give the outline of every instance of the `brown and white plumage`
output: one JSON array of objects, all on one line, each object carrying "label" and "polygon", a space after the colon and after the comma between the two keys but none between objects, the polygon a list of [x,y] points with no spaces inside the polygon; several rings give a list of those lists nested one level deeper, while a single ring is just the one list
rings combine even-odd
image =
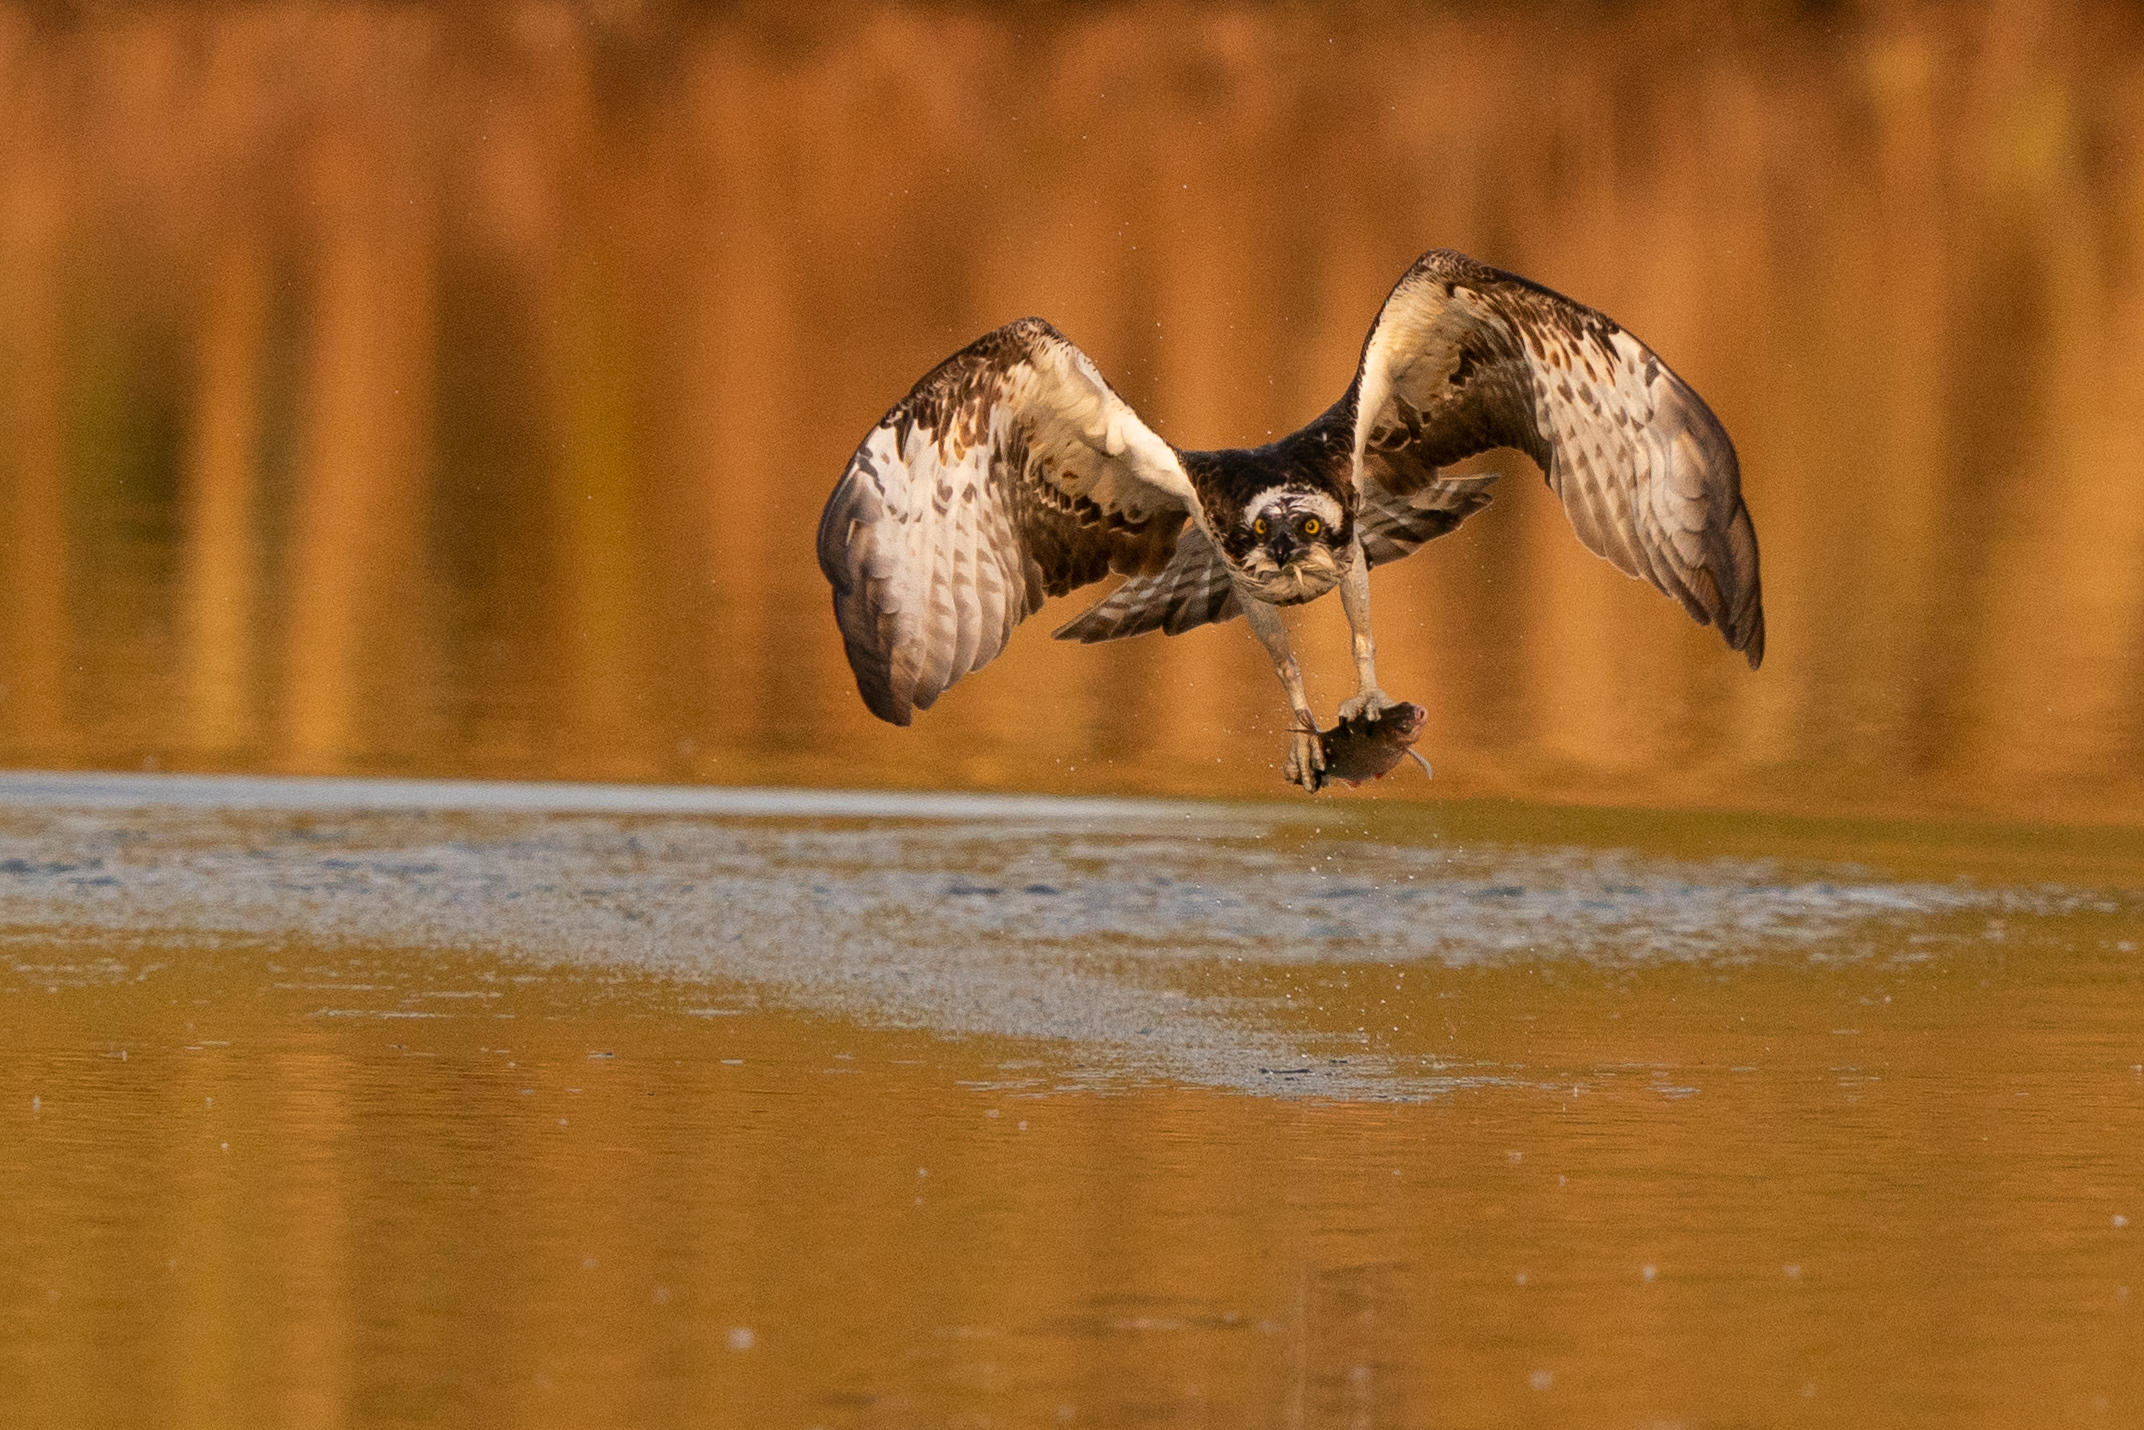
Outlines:
[{"label": "brown and white plumage", "polygon": [[866,436],[825,508],[817,540],[821,568],[834,588],[836,614],[864,701],[879,717],[903,726],[955,681],[994,658],[1016,625],[1051,596],[1117,573],[1160,571],[1175,548],[1192,492],[1176,456],[1109,387],[1086,357],[1042,319],[1027,319],[997,330],[940,364]]},{"label": "brown and white plumage", "polygon": [[1539,286],[1441,249],[1424,255],[1395,286],[1367,339],[1357,378],[1356,450],[1366,482],[1402,495],[1435,478],[1435,468],[1501,445],[1521,449],[1540,466],[1584,545],[1628,575],[1647,579],[1702,623],[1717,623],[1731,648],[1744,651],[1752,669],[1762,661],[1763,628],[1755,532],[1740,494],[1738,461],[1725,431],[1703,401],[1647,347],[1601,314]]},{"label": "brown and white plumage", "polygon": [[[1038,318],[997,329],[939,365],[864,440],[825,508],[817,545],[859,689],[872,711],[898,725],[999,652],[1015,625],[1044,601],[1117,571],[1129,579],[1057,635],[1092,642],[1158,629],[1173,634],[1244,613],[1272,655],[1300,726],[1314,726],[1275,608],[1340,588],[1354,632],[1360,691],[1341,711],[1378,708],[1366,572],[1454,528],[1488,501],[1489,476],[1444,477],[1439,468],[1492,447],[1516,447],[1539,464],[1584,545],[1628,574],[1648,580],[1758,665],[1764,636],[1755,532],[1742,500],[1735,451],[1713,413],[1653,352],[1601,314],[1531,283],[1442,249],[1422,256],[1391,291],[1368,335],[1354,381],[1338,403],[1300,430],[1260,449],[1179,452],[1146,428],[1076,347]],[[1288,774],[1313,789],[1321,782],[1314,748],[1298,735]]]}]

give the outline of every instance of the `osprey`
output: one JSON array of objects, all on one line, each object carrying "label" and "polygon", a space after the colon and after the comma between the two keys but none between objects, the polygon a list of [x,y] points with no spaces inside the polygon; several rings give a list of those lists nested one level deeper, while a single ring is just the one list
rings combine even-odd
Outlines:
[{"label": "osprey", "polygon": [[1515,447],[1538,463],[1583,545],[1628,575],[1646,579],[1758,666],[1764,645],[1757,544],[1729,438],[1703,400],[1650,350],[1601,313],[1453,251],[1425,253],[1395,285],[1368,333],[1353,382],[1338,402],[1296,433],[1255,449],[1179,451],[1149,429],[1073,344],[1042,319],[1026,318],[987,334],[931,370],[864,440],[826,504],[817,549],[861,696],[876,716],[899,725],[999,652],[1017,624],[1045,601],[1116,572],[1129,579],[1054,634],[1087,643],[1244,617],[1271,657],[1295,718],[1285,777],[1313,791],[1325,781],[1315,723],[1278,609],[1338,590],[1351,631],[1359,692],[1339,707],[1343,720],[1389,706],[1375,676],[1367,572],[1451,530],[1488,502],[1492,476],[1444,477],[1438,468],[1494,447]]}]

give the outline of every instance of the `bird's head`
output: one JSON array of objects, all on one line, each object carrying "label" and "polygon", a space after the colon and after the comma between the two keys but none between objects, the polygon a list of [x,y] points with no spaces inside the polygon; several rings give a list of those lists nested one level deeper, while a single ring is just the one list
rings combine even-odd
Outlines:
[{"label": "bird's head", "polygon": [[1241,572],[1276,601],[1303,600],[1322,593],[1339,581],[1344,553],[1351,538],[1351,521],[1343,506],[1326,492],[1296,487],[1274,487],[1256,494],[1246,506],[1240,524],[1223,545],[1228,555]]}]

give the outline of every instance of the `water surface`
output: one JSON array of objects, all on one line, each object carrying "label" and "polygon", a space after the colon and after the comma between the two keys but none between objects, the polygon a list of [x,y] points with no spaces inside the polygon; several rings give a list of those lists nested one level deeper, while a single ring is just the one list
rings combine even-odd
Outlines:
[{"label": "water surface", "polygon": [[[881,727],[857,702],[811,549],[819,507],[862,436],[933,363],[997,324],[1040,313],[1073,338],[1163,437],[1189,448],[1257,444],[1308,421],[1343,393],[1377,305],[1418,253],[1453,246],[1596,305],[1655,347],[1715,407],[1736,443],[1763,553],[1770,654],[1757,674],[1658,595],[1583,552],[1525,457],[1495,452],[1495,504],[1375,581],[1383,685],[1431,711],[1425,744],[1446,794],[1555,802],[2138,824],[2144,817],[2144,489],[2144,24],[2126,8],[1952,3],[1820,13],[1773,5],[1268,7],[1208,13],[861,7],[831,13],[529,0],[508,5],[0,7],[0,596],[0,758],[6,765],[1273,796],[1289,718],[1264,654],[1240,625],[1082,648],[1046,636],[1103,588],[1056,603],[908,732]],[[1336,602],[1297,623],[1317,711],[1352,693]]]},{"label": "water surface", "polygon": [[483,808],[455,809],[451,786],[13,779],[0,845],[10,925],[0,967],[0,1187],[14,1211],[0,1264],[0,1397],[42,1424],[1046,1424],[2126,1424],[2143,1411],[2144,850],[2055,831],[1817,826],[1452,806],[1427,823],[1379,810],[970,798],[956,809],[863,796],[493,786]]}]

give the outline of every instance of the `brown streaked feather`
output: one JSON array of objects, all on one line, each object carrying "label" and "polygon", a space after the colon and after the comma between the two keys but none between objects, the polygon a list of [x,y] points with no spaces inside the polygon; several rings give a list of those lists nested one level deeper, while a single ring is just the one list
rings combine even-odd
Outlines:
[{"label": "brown streaked feather", "polygon": [[1044,601],[1109,574],[1154,575],[1166,569],[1195,497],[1174,454],[1109,387],[1083,353],[1040,319],[1026,319],[986,335],[937,367],[867,435],[826,504],[818,534],[818,554],[861,696],[879,718],[904,725],[953,683],[996,657],[1016,625]]},{"label": "brown streaked feather", "polygon": [[1366,558],[1373,567],[1404,557],[1431,539],[1446,534],[1493,499],[1486,488],[1498,479],[1494,473],[1474,476],[1435,479],[1415,485],[1404,496],[1379,480],[1365,480],[1361,493],[1357,532]]},{"label": "brown streaked feather", "polygon": [[1225,622],[1241,614],[1228,568],[1204,532],[1193,525],[1178,537],[1174,555],[1161,572],[1132,576],[1106,598],[1054,632],[1054,637],[1092,643],[1131,636],[1157,629],[1172,637],[1205,624]]},{"label": "brown streaked feather", "polygon": [[1756,537],[1739,485],[1739,467],[1732,444],[1711,410],[1658,356],[1604,315],[1546,289],[1445,249],[1424,255],[1395,286],[1368,337],[1356,382],[1356,440],[1367,508],[1380,504],[1368,488],[1405,498],[1438,481],[1437,468],[1496,446],[1517,447],[1541,466],[1582,543],[1627,574],[1648,580],[1700,622],[1715,625],[1754,668],[1763,658],[1764,630]]}]

